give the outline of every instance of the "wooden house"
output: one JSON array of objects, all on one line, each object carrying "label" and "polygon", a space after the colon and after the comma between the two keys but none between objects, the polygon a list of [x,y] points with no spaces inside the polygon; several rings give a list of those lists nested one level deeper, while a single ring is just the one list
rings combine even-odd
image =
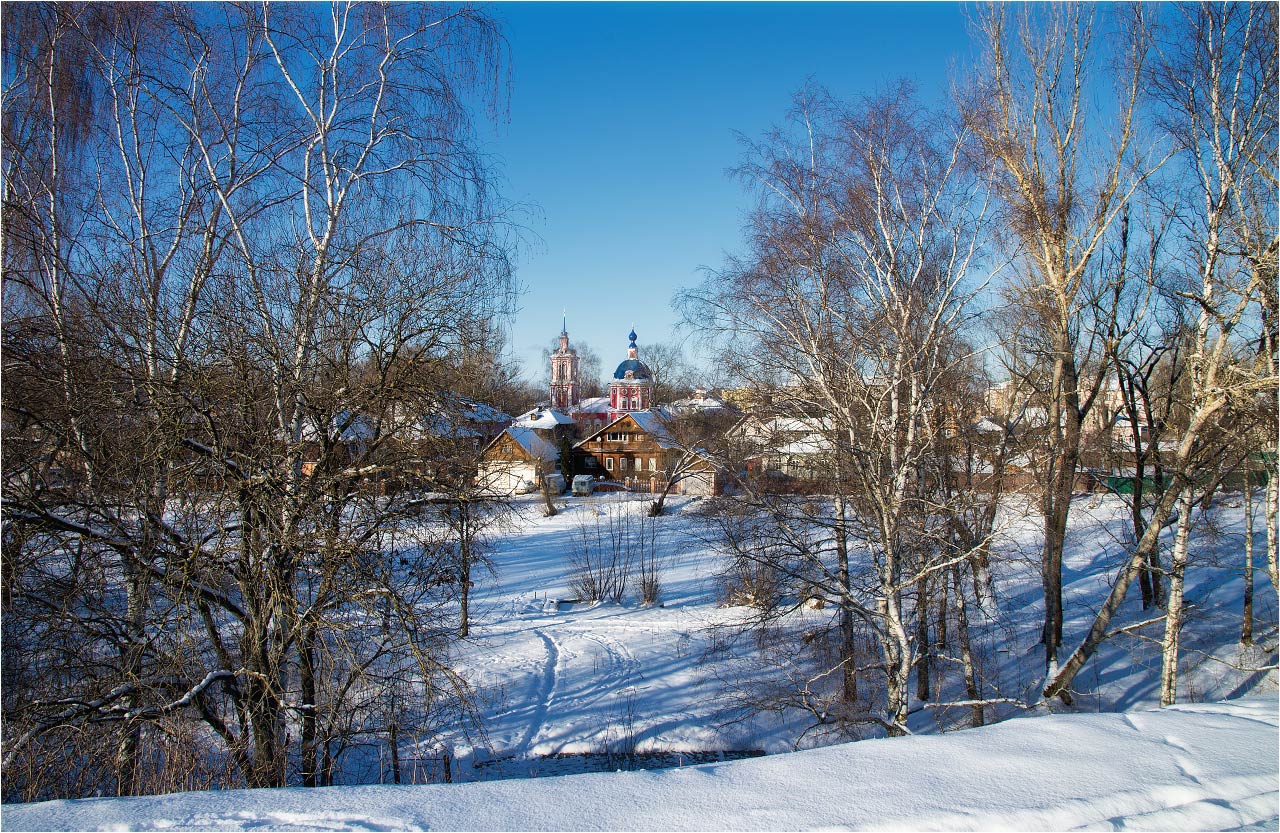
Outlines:
[{"label": "wooden house", "polygon": [[538,488],[540,478],[559,473],[559,450],[555,444],[543,438],[532,428],[521,426],[513,426],[504,430],[482,451],[479,466],[480,482],[485,489],[497,494],[506,494],[532,492]]},{"label": "wooden house", "polygon": [[622,483],[633,491],[662,492],[674,480],[671,492],[677,494],[717,494],[722,488],[722,479],[715,465],[706,454],[695,448],[687,448],[677,441],[659,415],[651,410],[624,413],[602,428],[589,435],[574,447],[576,471]]}]

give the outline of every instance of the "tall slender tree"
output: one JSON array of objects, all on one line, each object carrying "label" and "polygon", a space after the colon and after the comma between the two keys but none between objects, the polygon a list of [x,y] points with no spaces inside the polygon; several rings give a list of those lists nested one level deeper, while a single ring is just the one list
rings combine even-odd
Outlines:
[{"label": "tall slender tree", "polygon": [[[1149,46],[1141,7],[1126,8],[1104,16],[1097,8],[1070,3],[1057,6],[983,6],[978,15],[978,34],[983,52],[964,111],[983,154],[998,171],[997,190],[1008,226],[1023,260],[1023,277],[1011,285],[1011,301],[1025,313],[1027,341],[1018,347],[1036,358],[1035,371],[1025,379],[1036,387],[1045,411],[1045,438],[1041,481],[1044,537],[1041,567],[1045,614],[1042,632],[1047,676],[1056,672],[1062,635],[1062,555],[1085,422],[1102,384],[1099,328],[1087,320],[1092,300],[1101,289],[1094,258],[1149,165],[1138,137],[1138,113]],[[1106,113],[1095,112],[1089,105],[1099,91],[1104,69],[1114,78],[1114,102]],[[1116,32],[1100,32],[1104,20],[1116,22]],[[1104,53],[1106,43],[1120,44],[1109,56]]]}]

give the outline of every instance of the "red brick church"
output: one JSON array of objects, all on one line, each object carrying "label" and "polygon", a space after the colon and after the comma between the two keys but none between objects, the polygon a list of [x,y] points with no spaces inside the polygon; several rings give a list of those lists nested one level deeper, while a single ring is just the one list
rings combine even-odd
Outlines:
[{"label": "red brick church", "polygon": [[653,380],[651,370],[639,358],[634,329],[629,334],[628,357],[617,366],[610,383],[608,397],[580,399],[579,360],[576,350],[570,345],[566,324],[561,331],[559,348],[551,354],[551,372],[550,391],[551,407],[567,414],[575,420],[584,435],[599,429],[626,414],[650,410],[653,405]]}]

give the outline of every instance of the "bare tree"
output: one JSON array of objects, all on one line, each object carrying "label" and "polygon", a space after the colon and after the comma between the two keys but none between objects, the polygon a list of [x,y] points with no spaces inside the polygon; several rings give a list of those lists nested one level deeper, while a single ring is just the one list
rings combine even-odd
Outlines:
[{"label": "bare tree", "polygon": [[[960,126],[918,110],[907,89],[898,89],[841,111],[812,93],[800,96],[792,115],[793,135],[777,132],[752,150],[742,175],[759,188],[761,202],[752,219],[751,252],[688,299],[691,318],[728,338],[731,353],[725,362],[764,390],[773,379],[783,384],[772,406],[778,413],[810,423],[824,439],[821,487],[832,491],[830,504],[755,497],[755,503],[777,526],[777,547],[738,553],[748,559],[772,559],[773,571],[800,585],[820,589],[842,612],[845,652],[840,663],[853,674],[850,636],[855,619],[872,628],[881,649],[885,699],[882,713],[861,715],[893,734],[905,734],[909,675],[913,662],[910,601],[903,590],[965,558],[919,544],[936,538],[935,479],[925,475],[935,458],[931,419],[944,376],[967,355],[956,334],[974,314],[969,303],[982,284],[971,279],[970,268],[983,255],[986,206],[980,173],[961,164],[968,133]],[[868,563],[854,565],[853,549],[859,549]]]},{"label": "bare tree", "polygon": [[[16,603],[65,629],[29,632],[28,649],[5,666],[6,765],[25,762],[20,771],[65,770],[58,758],[112,746],[114,789],[132,793],[176,783],[142,773],[141,734],[196,720],[222,746],[223,784],[283,785],[295,760],[304,784],[330,783],[349,743],[466,707],[467,687],[448,667],[452,594],[430,580],[450,558],[428,538],[409,548],[429,480],[411,434],[453,377],[439,371],[467,351],[474,322],[503,310],[509,287],[504,235],[470,138],[465,98],[488,93],[502,47],[491,21],[469,8],[375,6],[190,8],[173,3],[115,14],[32,6],[27,18],[54,33],[48,48],[23,54],[23,68],[28,112],[62,105],[48,79],[67,67],[59,52],[74,36],[95,101],[89,155],[69,155],[56,110],[18,123],[16,97],[5,98],[6,224],[20,206],[29,246],[5,248],[6,313],[5,372],[34,395],[5,389],[5,419],[29,438],[29,464],[5,478],[6,589]],[[102,789],[110,780],[99,766],[82,782],[16,784],[31,798]],[[118,656],[109,664],[71,666],[56,680],[31,673],[65,648],[89,657]],[[424,697],[382,697],[382,693],[416,686]]]},{"label": "bare tree", "polygon": [[[208,192],[197,186],[194,164],[180,122],[184,100],[171,92],[186,85],[198,70],[159,60],[164,50],[141,34],[155,25],[172,31],[173,16],[161,9],[34,8],[18,25],[49,23],[47,50],[14,56],[30,84],[43,71],[43,82],[6,99],[6,222],[17,213],[19,246],[6,249],[6,301],[18,294],[26,325],[6,331],[6,343],[15,349],[17,377],[40,387],[52,382],[62,405],[58,412],[30,413],[22,397],[5,399],[10,412],[68,451],[57,467],[75,471],[74,490],[21,487],[6,492],[10,522],[80,536],[80,546],[96,550],[103,615],[118,622],[116,676],[116,694],[107,704],[128,714],[163,717],[176,707],[156,705],[177,696],[143,682],[175,673],[174,646],[163,645],[167,624],[150,600],[156,576],[149,566],[166,544],[154,521],[176,510],[172,492],[189,486],[175,456],[182,403],[173,387],[186,362],[213,263],[227,239]],[[140,742],[144,721],[135,718],[109,721],[121,734],[113,760],[117,792],[130,795],[142,789]],[[47,105],[42,117],[16,124],[17,111],[39,100],[43,88]],[[74,110],[75,143],[59,137],[63,106]],[[62,369],[44,381],[26,372],[55,357]],[[29,339],[43,329],[52,334],[52,352]],[[89,628],[83,644],[101,641],[106,633]],[[120,609],[111,608],[115,586],[124,593]],[[32,155],[46,141],[49,156]],[[81,156],[74,152],[76,145],[94,150]],[[36,716],[36,730],[48,725]]]},{"label": "bare tree", "polygon": [[688,395],[693,386],[691,378],[692,371],[679,344],[670,343],[640,344],[639,353],[653,374],[653,397],[655,403],[664,404],[676,401]]},{"label": "bare tree", "polygon": [[1116,95],[1114,111],[1101,116],[1088,111],[1095,75],[1103,66],[1097,10],[1080,5],[1010,8],[993,5],[979,11],[979,37],[984,51],[975,86],[963,108],[984,156],[999,170],[998,193],[1026,268],[1023,279],[1013,285],[1012,301],[1026,312],[1030,339],[1019,347],[1034,350],[1040,372],[1035,378],[1046,408],[1045,463],[1042,472],[1044,528],[1042,567],[1045,619],[1042,633],[1047,677],[1057,671],[1062,631],[1062,549],[1079,460],[1083,425],[1102,383],[1097,328],[1089,329],[1086,315],[1098,290],[1092,264],[1116,218],[1142,179],[1145,163],[1135,140],[1137,110],[1144,81],[1143,70],[1148,47],[1141,8],[1118,13],[1120,28],[1110,39],[1120,44],[1114,55]]},{"label": "bare tree", "polygon": [[[1180,538],[1198,473],[1208,467],[1219,446],[1213,435],[1232,432],[1232,424],[1262,396],[1273,396],[1277,380],[1273,364],[1245,355],[1240,348],[1249,342],[1247,311],[1274,288],[1277,231],[1273,167],[1268,167],[1276,142],[1276,14],[1270,7],[1202,5],[1179,8],[1180,19],[1161,46],[1160,57],[1148,79],[1165,113],[1162,125],[1175,144],[1188,197],[1182,256],[1188,278],[1182,291],[1196,309],[1190,336],[1186,420],[1168,466],[1174,485],[1166,490],[1132,556],[1116,580],[1085,639],[1045,688],[1045,697],[1066,696],[1071,682],[1104,638],[1128,588],[1158,544],[1158,534],[1180,500]],[[1171,594],[1167,613],[1162,703],[1173,703],[1175,696],[1180,608]]]},{"label": "bare tree", "polygon": [[626,506],[614,504],[594,513],[592,517],[580,521],[573,533],[569,565],[569,585],[578,598],[591,603],[606,601],[619,604],[626,594],[636,557],[644,554],[645,539],[642,533],[637,540],[637,532],[643,530],[643,522],[638,523]]}]

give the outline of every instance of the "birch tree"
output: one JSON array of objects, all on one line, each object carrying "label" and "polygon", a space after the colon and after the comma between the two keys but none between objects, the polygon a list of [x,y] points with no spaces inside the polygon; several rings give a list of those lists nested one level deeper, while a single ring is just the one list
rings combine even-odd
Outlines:
[{"label": "birch tree", "polygon": [[[142,783],[137,767],[140,728],[214,739],[227,766],[218,783],[278,787],[296,776],[307,786],[331,782],[351,741],[387,737],[466,705],[468,688],[448,667],[451,593],[430,579],[450,557],[435,541],[411,538],[426,478],[414,429],[450,382],[476,321],[501,313],[509,296],[506,240],[484,169],[472,151],[467,96],[498,102],[499,39],[491,21],[465,6],[184,6],[172,3],[106,16],[103,36],[71,7],[31,7],[50,34],[49,47],[24,56],[25,98],[5,97],[6,170],[6,224],[19,205],[32,246],[5,249],[6,308],[31,312],[5,329],[6,383],[6,425],[17,421],[31,440],[31,466],[5,480],[5,553],[23,555],[6,574],[6,594],[69,630],[50,630],[6,670],[5,717],[18,731],[5,737],[5,763],[58,772],[58,757],[85,753],[113,732],[118,749],[82,783],[52,780],[17,786],[36,798],[99,790],[112,779],[119,793],[170,788],[171,781]],[[52,73],[68,69],[57,51],[77,32],[85,82],[95,99],[88,135],[94,153],[75,157],[61,138]],[[121,659],[104,669],[82,664],[46,681],[33,671],[56,655],[60,643],[91,657],[117,645]],[[392,472],[409,472],[401,489],[382,494]],[[40,689],[13,689],[14,672]],[[16,122],[18,103],[39,117]]]},{"label": "birch tree", "polygon": [[[1103,34],[1100,10],[1082,5],[1008,7],[993,4],[980,9],[977,28],[983,52],[972,91],[963,106],[982,153],[998,171],[997,188],[1005,219],[1024,262],[1023,280],[1013,284],[1012,301],[1025,311],[1040,366],[1033,380],[1046,407],[1045,461],[1041,471],[1044,536],[1041,566],[1045,614],[1042,636],[1047,677],[1056,672],[1062,635],[1062,553],[1080,452],[1083,425],[1104,378],[1100,370],[1085,371],[1100,361],[1101,340],[1086,316],[1097,289],[1094,259],[1149,164],[1137,137],[1137,117],[1148,45],[1140,7],[1117,11],[1118,31]],[[1089,108],[1107,57],[1115,64],[1112,111],[1100,116]],[[1111,56],[1104,55],[1103,38],[1121,44]]]},{"label": "birch tree", "polygon": [[931,574],[949,569],[955,560],[916,545],[938,522],[922,471],[933,463],[930,422],[944,374],[968,357],[957,335],[976,312],[970,302],[984,284],[974,278],[975,264],[984,262],[987,213],[982,175],[961,162],[968,131],[940,116],[922,114],[905,87],[842,110],[816,94],[800,95],[791,119],[792,133],[776,132],[751,150],[742,174],[761,197],[752,217],[750,251],[687,300],[690,319],[726,337],[730,348],[722,364],[775,395],[772,412],[813,426],[828,451],[818,455],[822,488],[831,490],[831,502],[819,511],[810,501],[756,498],[778,529],[780,547],[737,555],[766,561],[789,581],[816,587],[842,612],[842,665],[852,674],[851,634],[856,620],[874,632],[883,665],[883,707],[856,719],[880,724],[890,735],[905,734],[913,650],[909,589]]},{"label": "birch tree", "polygon": [[[1098,613],[1085,639],[1044,689],[1045,697],[1068,696],[1070,683],[1108,633],[1111,622],[1139,570],[1159,544],[1159,534],[1180,499],[1188,509],[1197,476],[1215,450],[1214,433],[1231,431],[1236,416],[1255,405],[1258,397],[1273,397],[1277,382],[1273,363],[1250,356],[1244,346],[1267,337],[1249,313],[1274,292],[1277,234],[1273,160],[1276,141],[1277,82],[1275,10],[1266,6],[1204,4],[1177,8],[1172,25],[1159,44],[1159,58],[1148,77],[1163,111],[1162,126],[1174,143],[1186,201],[1182,255],[1189,281],[1182,291],[1196,311],[1190,334],[1188,415],[1169,465],[1174,481],[1152,513],[1151,521]],[[1176,696],[1177,631],[1181,611],[1171,597],[1168,611],[1161,703],[1171,704]]]}]

